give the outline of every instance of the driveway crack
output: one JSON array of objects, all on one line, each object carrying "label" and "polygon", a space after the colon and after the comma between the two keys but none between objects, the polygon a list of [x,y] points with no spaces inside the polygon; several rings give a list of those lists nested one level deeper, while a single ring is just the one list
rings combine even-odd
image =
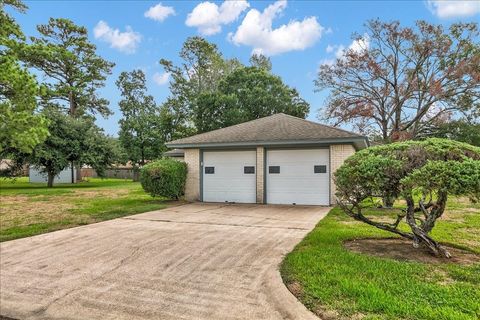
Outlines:
[{"label": "driveway crack", "polygon": [[265,219],[263,221],[267,220],[278,221],[288,222],[288,221],[280,219],[267,217],[261,217],[249,215],[230,214],[227,214],[212,212],[208,213],[210,214],[224,216],[244,217],[249,218],[261,218]]},{"label": "driveway crack", "polygon": [[141,221],[145,221],[158,222],[169,223],[190,224],[201,225],[224,226],[246,227],[251,228],[261,228],[274,229],[297,230],[310,230],[309,228],[295,227],[285,227],[271,226],[255,225],[251,225],[231,223],[220,223],[206,222],[184,221],[178,221],[166,219],[146,219],[132,218],[124,217],[120,219],[126,220]]}]

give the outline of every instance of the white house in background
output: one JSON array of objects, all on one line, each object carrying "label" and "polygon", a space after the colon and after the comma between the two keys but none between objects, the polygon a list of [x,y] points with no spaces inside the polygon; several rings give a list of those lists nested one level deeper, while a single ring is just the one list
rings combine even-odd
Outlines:
[{"label": "white house in background", "polygon": [[[41,173],[39,168],[34,166],[30,166],[29,169],[29,182],[32,183],[47,183],[47,174]],[[61,183],[72,183],[72,173],[71,167],[67,167],[58,174],[54,179],[54,184]],[[74,181],[73,183],[77,183],[77,178],[75,173],[74,177]]]}]

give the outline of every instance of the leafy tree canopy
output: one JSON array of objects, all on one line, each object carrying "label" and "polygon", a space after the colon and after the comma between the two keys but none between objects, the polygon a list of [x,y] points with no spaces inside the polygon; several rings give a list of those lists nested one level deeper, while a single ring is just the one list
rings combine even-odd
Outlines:
[{"label": "leafy tree canopy", "polygon": [[454,121],[448,122],[432,128],[428,131],[424,133],[425,137],[434,137],[450,139],[468,143],[469,144],[480,147],[480,123],[473,123],[468,121],[462,120],[456,120]]},{"label": "leafy tree canopy", "polygon": [[197,100],[197,108],[195,109],[194,122],[199,133],[232,125],[278,113],[284,113],[303,118],[305,118],[309,111],[309,104],[301,98],[296,90],[284,84],[280,77],[273,75],[263,68],[253,67],[243,67],[237,69],[223,79],[219,84],[218,90],[214,92],[201,94]]},{"label": "leafy tree canopy", "polygon": [[272,64],[269,58],[261,54],[253,54],[250,58],[250,62],[251,66],[266,70],[270,72],[272,69]]},{"label": "leafy tree canopy", "polygon": [[202,132],[235,124],[280,112],[291,114],[296,116],[305,117],[309,109],[308,104],[301,98],[296,90],[285,85],[279,77],[271,74],[271,62],[267,57],[260,55],[253,55],[250,60],[252,67],[245,67],[236,59],[225,59],[215,45],[200,37],[191,37],[186,40],[179,55],[182,60],[181,64],[176,66],[170,61],[162,59],[160,62],[171,75],[172,79],[170,85],[171,95],[165,105],[172,123],[181,128],[175,135],[177,137],[189,135],[198,132]]},{"label": "leafy tree canopy", "polygon": [[[335,173],[335,178],[338,202],[345,212],[356,220],[362,221],[383,230],[395,233],[403,237],[413,240],[415,245],[421,244],[427,246],[435,254],[450,257],[448,251],[434,240],[429,234],[433,228],[437,219],[442,216],[449,195],[465,196],[474,201],[480,200],[480,148],[464,143],[444,139],[432,138],[424,141],[410,141],[369,148],[358,152],[347,160]],[[363,215],[363,209],[372,205],[377,197],[386,196],[396,199],[402,197],[405,201],[404,209],[391,223],[376,221],[372,218]],[[410,229],[410,233],[398,227],[403,220]]]},{"label": "leafy tree canopy", "polygon": [[104,134],[102,130],[95,125],[93,119],[86,117],[75,118],[64,114],[55,108],[45,108],[42,113],[49,119],[49,124],[48,129],[50,133],[49,137],[42,143],[36,146],[31,154],[23,154],[19,153],[15,154],[15,161],[18,163],[28,163],[37,167],[48,176],[48,186],[52,187],[54,177],[67,167],[73,162],[79,165],[88,165],[95,169],[100,176],[105,172],[103,171],[118,159],[118,150],[112,143],[111,139]]},{"label": "leafy tree canopy", "polygon": [[362,132],[382,135],[383,140],[392,141],[418,137],[426,127],[446,122],[454,114],[469,116],[478,112],[480,103],[480,48],[478,23],[454,23],[447,30],[441,25],[435,25],[419,20],[414,27],[402,27],[398,21],[386,22],[371,20],[366,25],[366,33],[362,35],[354,35],[355,44],[331,65],[322,65],[315,83],[319,91],[327,88],[330,92],[326,107],[320,117],[331,121],[335,124],[352,123]]},{"label": "leafy tree canopy", "polygon": [[204,93],[216,91],[221,80],[237,68],[243,65],[236,59],[225,59],[219,51],[217,46],[200,37],[190,37],[185,41],[179,54],[181,61],[180,65],[174,65],[171,61],[161,58],[160,63],[171,76],[170,89],[171,95],[164,104],[164,111],[163,125],[170,128],[171,137],[181,137],[193,134],[197,131],[193,124],[193,113],[197,105],[198,98]]},{"label": "leafy tree canopy", "polygon": [[31,47],[24,42],[25,38],[20,28],[13,18],[5,12],[5,5],[9,5],[21,12],[26,11],[26,6],[20,1],[11,0],[0,3],[0,59],[0,154],[2,158],[8,156],[13,152],[18,151],[27,153],[32,151],[33,147],[44,140],[48,134],[46,119],[37,113],[37,99],[40,94],[40,89],[35,78],[24,65],[23,61],[19,57],[19,53],[32,51]]},{"label": "leafy tree canopy", "polygon": [[182,61],[177,67],[170,61],[161,58],[160,63],[171,75],[172,79],[170,85],[170,89],[173,97],[181,100],[183,99],[187,103],[192,104],[196,96],[201,93],[216,90],[221,79],[242,65],[237,59],[224,59],[217,46],[200,37],[189,37],[184,43],[179,55]]},{"label": "leafy tree canopy", "polygon": [[164,115],[156,104],[153,97],[147,94],[145,75],[142,70],[135,70],[131,72],[122,72],[119,77],[116,83],[121,93],[122,100],[118,103],[123,116],[119,122],[120,126],[119,137],[120,142],[126,152],[128,160],[135,165],[144,165],[147,160],[159,158],[164,150],[165,137],[164,130],[169,129],[162,125],[162,118]]}]

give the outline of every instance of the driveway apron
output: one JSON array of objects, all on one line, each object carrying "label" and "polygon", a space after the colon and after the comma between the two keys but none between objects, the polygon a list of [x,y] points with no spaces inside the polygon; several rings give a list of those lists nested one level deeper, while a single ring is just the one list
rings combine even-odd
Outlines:
[{"label": "driveway apron", "polygon": [[285,287],[279,275],[278,266],[282,259],[328,212],[329,208],[310,206],[284,206],[193,203],[89,225],[7,242],[0,244],[0,315],[20,319],[316,319]]}]

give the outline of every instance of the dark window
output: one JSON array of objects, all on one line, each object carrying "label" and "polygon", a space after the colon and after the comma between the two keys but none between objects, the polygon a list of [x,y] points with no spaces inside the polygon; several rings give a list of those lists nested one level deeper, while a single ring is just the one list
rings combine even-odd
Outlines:
[{"label": "dark window", "polygon": [[269,173],[272,174],[279,174],[280,172],[280,166],[269,166]]},{"label": "dark window", "polygon": [[254,174],[255,172],[255,167],[253,166],[244,166],[244,174]]},{"label": "dark window", "polygon": [[214,174],[215,172],[215,168],[213,167],[205,167],[205,174]]},{"label": "dark window", "polygon": [[325,165],[315,165],[314,168],[314,173],[326,173],[327,171],[327,166]]}]

